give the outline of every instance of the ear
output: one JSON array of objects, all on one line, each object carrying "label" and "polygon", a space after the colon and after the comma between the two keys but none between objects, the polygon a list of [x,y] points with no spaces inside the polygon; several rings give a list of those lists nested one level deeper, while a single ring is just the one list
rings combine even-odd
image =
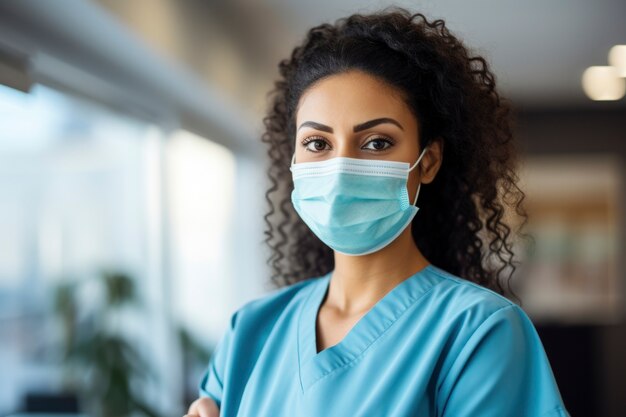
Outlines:
[{"label": "ear", "polygon": [[427,184],[433,181],[441,165],[443,156],[444,141],[440,136],[429,143],[428,148],[423,157],[422,163],[420,163],[421,173],[421,183]]}]

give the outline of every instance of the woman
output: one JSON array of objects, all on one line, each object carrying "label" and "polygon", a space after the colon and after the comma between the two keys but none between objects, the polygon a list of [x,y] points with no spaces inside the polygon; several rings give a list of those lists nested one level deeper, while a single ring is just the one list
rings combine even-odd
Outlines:
[{"label": "woman", "polygon": [[508,279],[515,269],[511,227],[503,221],[507,204],[525,223],[524,194],[516,184],[516,156],[512,135],[509,104],[496,93],[494,78],[483,57],[471,56],[462,42],[449,33],[441,19],[430,23],[423,15],[394,7],[372,15],[355,15],[310,29],[305,40],[280,67],[282,79],[278,80],[263,139],[269,146],[270,180],[267,242],[273,250],[274,281],[283,287],[236,310],[200,384],[200,398],[190,406],[189,416],[317,416],[530,416],[537,417],[568,416],[537,332],[523,310],[505,297],[510,291]]}]

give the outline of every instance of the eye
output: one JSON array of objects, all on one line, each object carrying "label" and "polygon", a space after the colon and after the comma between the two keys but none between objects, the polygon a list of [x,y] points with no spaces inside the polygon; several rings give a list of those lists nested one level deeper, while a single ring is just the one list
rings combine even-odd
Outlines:
[{"label": "eye", "polygon": [[366,146],[372,144],[377,144],[372,148],[373,147],[365,148],[376,151],[381,151],[387,149],[395,144],[394,143],[393,141],[387,138],[383,137],[376,137],[366,143]]},{"label": "eye", "polygon": [[[302,146],[306,147],[305,148],[305,151],[312,152],[320,152],[324,150],[325,150],[324,146],[329,144],[322,138],[320,137],[309,137],[302,141]],[[313,147],[309,147],[308,145],[310,144],[313,143]]]}]

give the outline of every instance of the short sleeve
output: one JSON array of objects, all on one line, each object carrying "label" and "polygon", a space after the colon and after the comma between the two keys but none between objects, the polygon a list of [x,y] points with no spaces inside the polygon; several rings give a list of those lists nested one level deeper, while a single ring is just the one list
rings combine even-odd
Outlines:
[{"label": "short sleeve", "polygon": [[206,370],[199,385],[199,395],[202,397],[208,397],[212,398],[221,410],[221,407],[224,383],[224,378],[227,360],[229,355],[231,342],[234,333],[237,311],[231,316],[230,325],[216,346],[214,350]]},{"label": "short sleeve", "polygon": [[488,417],[514,416],[527,417],[569,417],[562,400],[546,354],[535,328],[526,313],[517,305],[510,304],[495,311],[473,332],[439,385],[437,399],[438,415],[445,417],[481,416]]}]

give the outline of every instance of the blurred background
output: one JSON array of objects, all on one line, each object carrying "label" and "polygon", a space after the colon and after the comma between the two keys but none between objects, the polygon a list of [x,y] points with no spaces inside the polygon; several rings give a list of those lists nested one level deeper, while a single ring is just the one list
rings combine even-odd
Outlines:
[{"label": "blurred background", "polygon": [[503,1],[422,1],[152,0],[59,0],[52,2],[5,0],[0,3],[0,370],[0,416],[31,413],[62,412],[91,416],[182,415],[197,394],[197,386],[212,351],[236,307],[271,290],[263,232],[266,150],[259,144],[268,92],[278,75],[277,64],[301,41],[308,27],[356,12],[368,12],[393,4],[445,20],[449,29],[492,64],[501,93],[512,101],[518,114],[516,130],[524,154],[520,174],[531,217],[529,228],[538,245],[515,276],[524,304],[542,338],[566,405],[573,416],[623,416],[626,409],[626,352],[624,243],[626,128],[626,24],[626,3],[621,0],[529,2]]}]

